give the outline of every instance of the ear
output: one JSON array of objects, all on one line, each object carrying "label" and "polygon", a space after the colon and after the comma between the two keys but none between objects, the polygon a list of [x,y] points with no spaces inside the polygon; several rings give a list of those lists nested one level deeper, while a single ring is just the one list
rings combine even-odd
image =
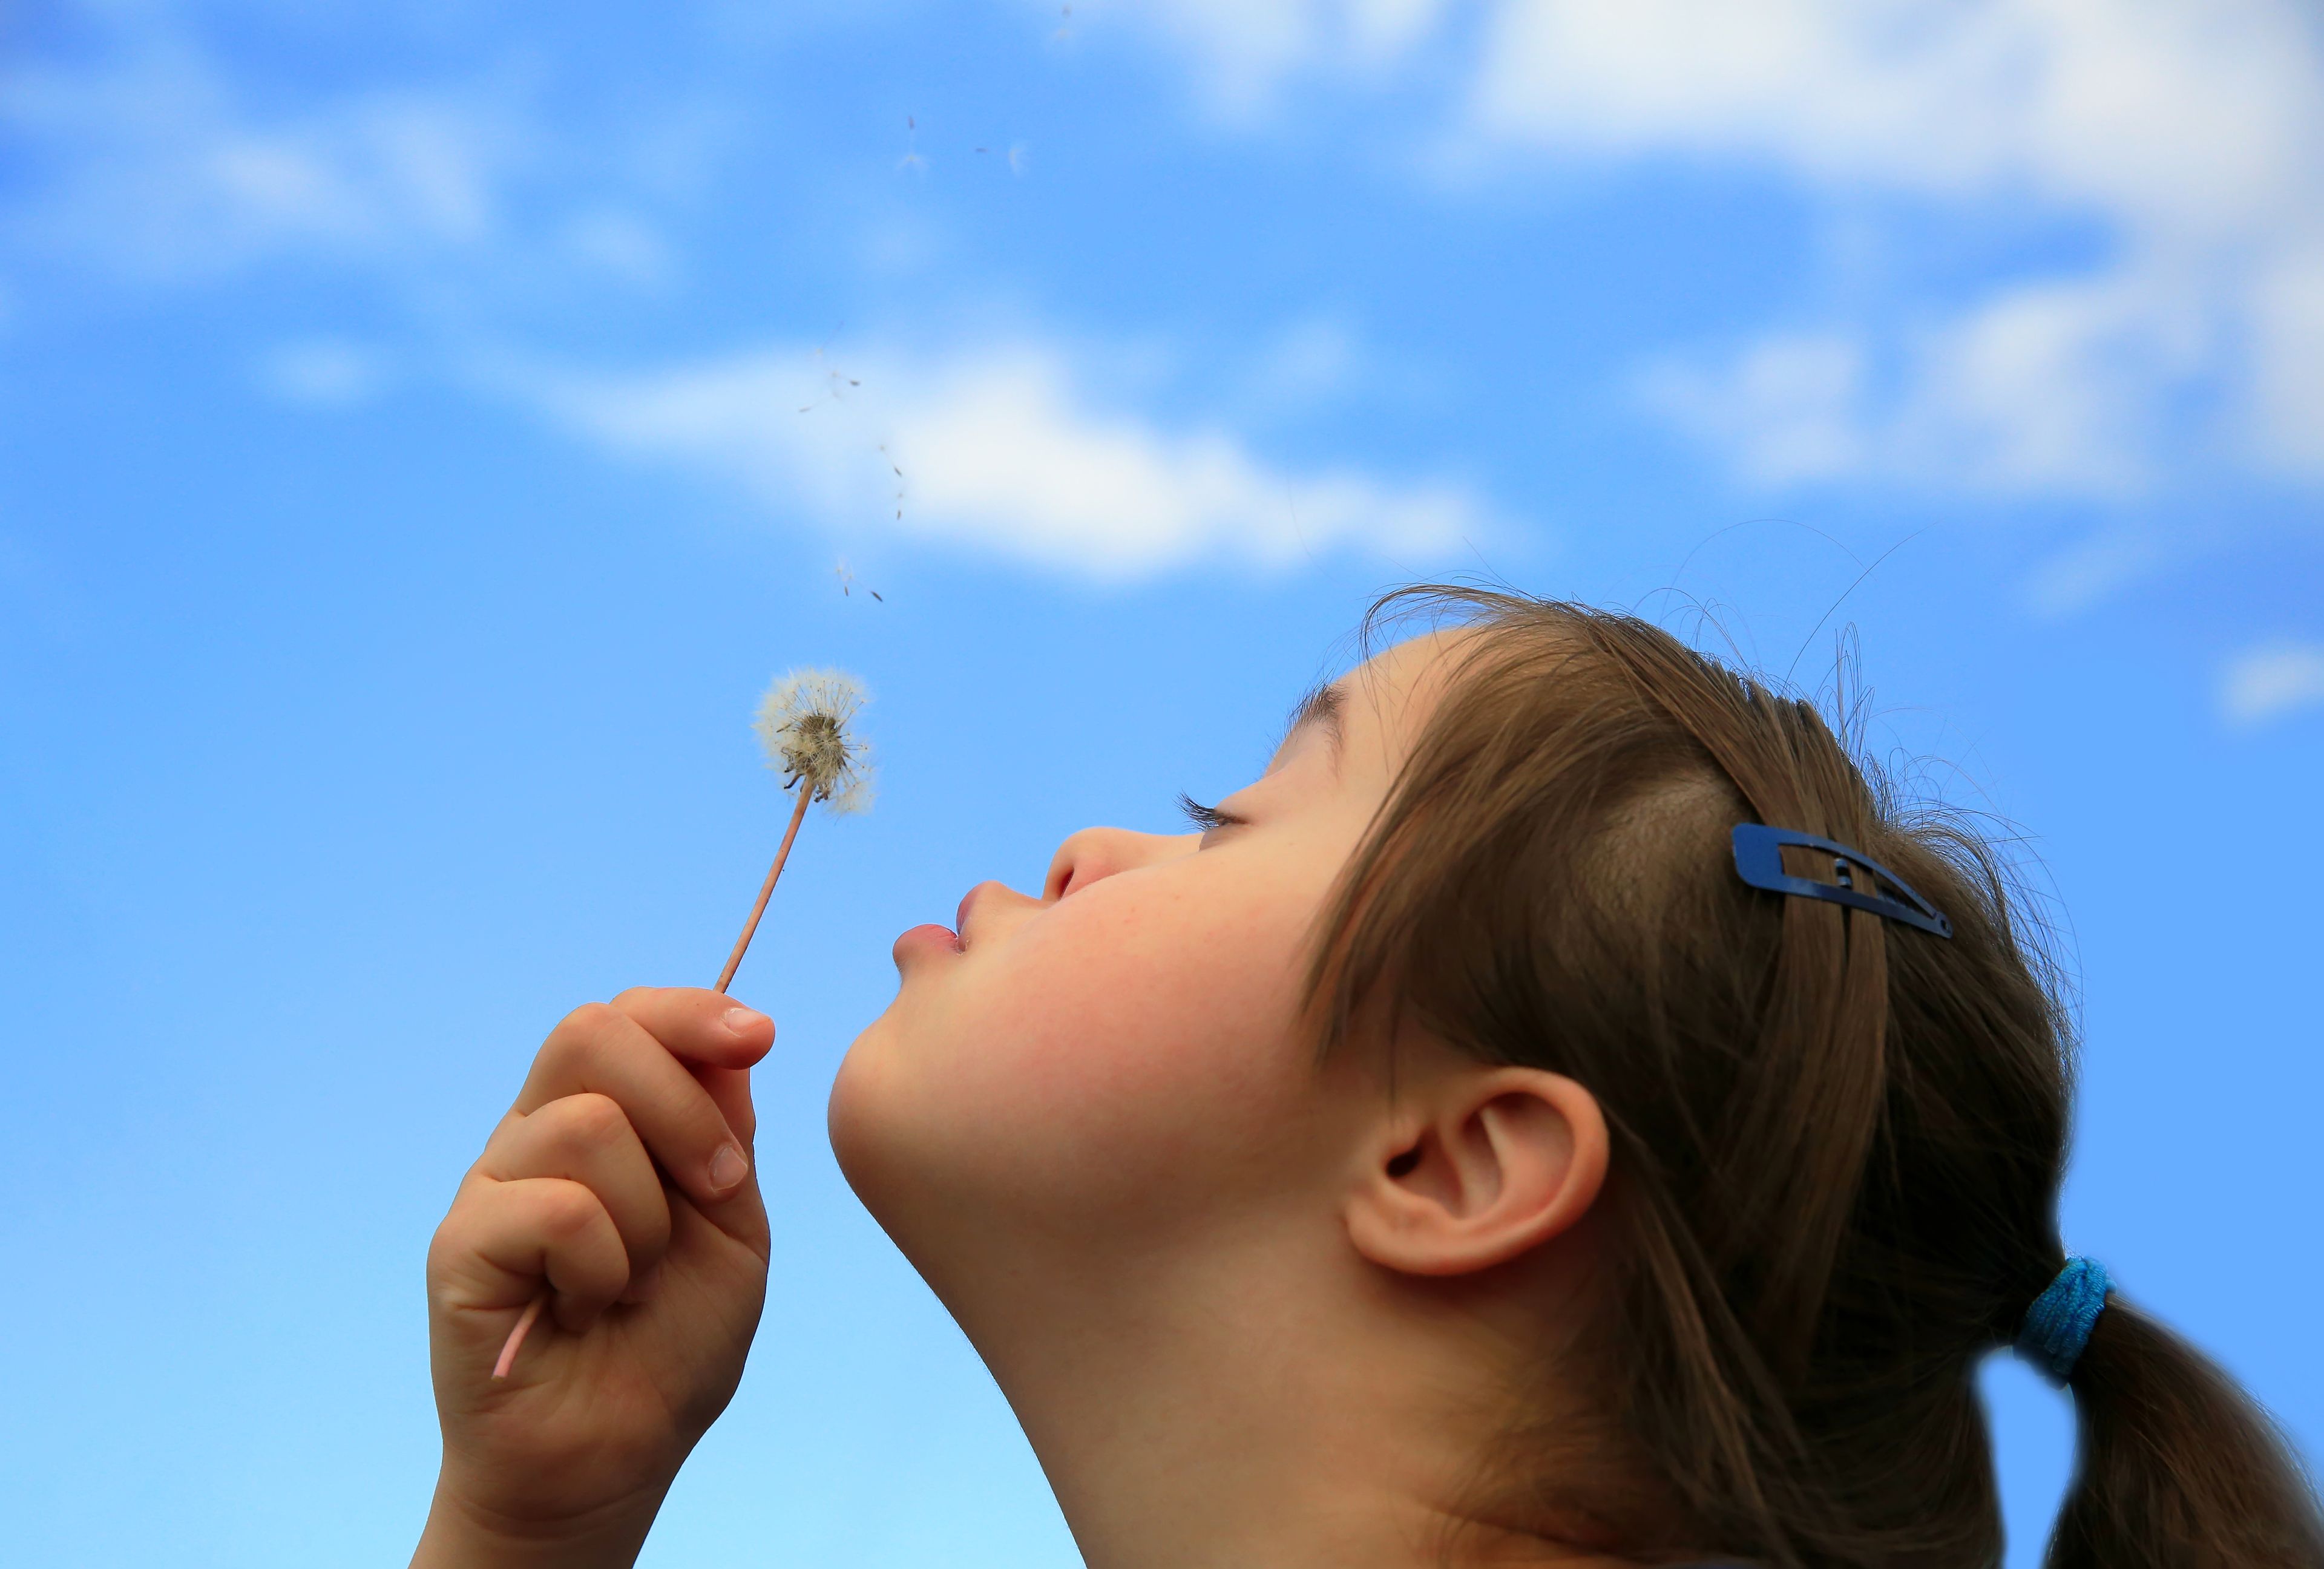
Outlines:
[{"label": "ear", "polygon": [[1534,1068],[1507,1067],[1455,1072],[1384,1119],[1344,1209],[1349,1235],[1360,1254],[1371,1262],[1414,1276],[1452,1276],[1482,1270],[1515,1259],[1572,1226],[1586,1214],[1602,1186],[1609,1151],[1604,1120],[1595,1096],[1572,1079]]}]

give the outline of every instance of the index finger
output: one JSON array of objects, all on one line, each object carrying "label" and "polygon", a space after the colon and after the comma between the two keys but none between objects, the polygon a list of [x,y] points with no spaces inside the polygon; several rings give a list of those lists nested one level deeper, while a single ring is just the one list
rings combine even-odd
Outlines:
[{"label": "index finger", "polygon": [[772,1047],[776,1026],[766,1015],[737,1002],[725,993],[697,987],[633,987],[615,997],[611,1004],[650,1033],[674,1055],[687,1062],[722,1068],[747,1068],[761,1060]]}]

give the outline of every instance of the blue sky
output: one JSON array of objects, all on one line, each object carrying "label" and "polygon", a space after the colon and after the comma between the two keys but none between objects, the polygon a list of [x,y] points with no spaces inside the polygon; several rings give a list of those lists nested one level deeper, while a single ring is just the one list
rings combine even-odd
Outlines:
[{"label": "blue sky", "polygon": [[[2066,1236],[2220,1358],[2324,1457],[2324,1355],[2282,1307],[2318,1292],[2310,1108],[2324,1085],[2315,987],[2324,683],[2324,40],[2290,3],[1319,0],[550,7],[119,1],[14,12],[0,69],[0,967],[9,1002],[0,1540],[14,1563],[261,1565],[395,1561],[417,1533],[435,1463],[420,1270],[428,1235],[545,1029],[579,1001],[715,975],[784,815],[746,725],[771,673],[825,662],[864,676],[883,794],[868,817],[810,822],[736,990],[781,1023],[761,1086],[761,1165],[779,1216],[775,1287],[743,1390],[676,1490],[645,1560],[1063,1565],[1075,1559],[1030,1455],[968,1347],[844,1188],[822,1136],[823,1092],[845,1045],[893,993],[888,943],[985,876],[1035,888],[1055,842],[1086,822],[1167,826],[1174,793],[1226,794],[1260,766],[1284,711],[1385,585],[1471,571],[1647,614],[1818,688],[1851,626],[1874,696],[1869,741],[1929,789],[2011,825],[2080,984],[2086,1073]],[[2067,1408],[2013,1364],[1990,1371],[2018,1566],[2032,1564],[2067,1462]]]}]

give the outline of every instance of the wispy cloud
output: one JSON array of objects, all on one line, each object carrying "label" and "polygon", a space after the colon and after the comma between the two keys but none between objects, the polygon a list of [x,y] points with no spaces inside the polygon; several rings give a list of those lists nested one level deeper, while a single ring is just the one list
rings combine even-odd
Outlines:
[{"label": "wispy cloud", "polygon": [[2324,704],[2324,643],[2279,641],[2249,650],[2233,660],[2226,669],[2220,687],[2220,709],[2226,718],[2237,725],[2253,726],[2300,709]]},{"label": "wispy cloud", "polygon": [[1775,485],[1855,475],[1868,467],[1873,445],[1852,415],[1867,378],[1866,351],[1854,338],[1836,334],[1799,334],[1763,340],[1727,365],[1710,369],[1676,355],[1644,367],[1637,379],[1637,390],[1644,405],[1698,438],[1730,451],[1746,478],[1756,485]]},{"label": "wispy cloud", "polygon": [[1457,482],[1388,479],[1343,466],[1301,472],[1267,461],[1234,431],[1213,424],[1167,425],[1097,393],[1073,355],[1053,344],[1022,338],[933,355],[881,346],[831,355],[794,345],[622,375],[503,365],[491,379],[566,429],[623,457],[670,465],[751,492],[785,518],[801,515],[839,539],[881,534],[999,555],[1100,581],[1130,581],[1204,561],[1275,569],[1346,549],[1416,561],[1496,538],[1499,526],[1486,503]]},{"label": "wispy cloud", "polygon": [[1235,396],[1256,412],[1272,409],[1304,409],[1337,401],[1378,384],[1371,355],[1347,323],[1327,317],[1313,316],[1286,324],[1262,349],[1239,378]]},{"label": "wispy cloud", "polygon": [[1861,213],[1901,198],[1971,233],[2002,211],[2101,225],[2109,240],[2099,258],[1997,273],[1983,289],[1937,300],[1896,280],[1822,318],[1766,324],[1720,345],[1655,355],[1641,377],[1651,407],[1723,456],[1746,483],[1780,485],[1901,477],[1929,486],[2121,498],[2211,464],[2319,482],[2324,475],[2324,47],[2314,15],[2287,0],[2217,0],[2200,6],[2054,0],[1506,0],[1462,5],[1325,0],[1263,7],[1180,0],[1141,9],[1148,25],[1194,52],[1210,96],[1249,105],[1305,76],[1380,81],[1397,69],[1434,78],[1444,50],[1471,51],[1436,120],[1430,165],[1457,184],[1543,159],[1600,164],[1677,158],[1712,167],[1778,171],[1836,212]]},{"label": "wispy cloud", "polygon": [[[1162,0],[1122,9],[1120,19],[1157,31],[1195,60],[1204,106],[1223,119],[1249,119],[1264,114],[1286,77],[1325,70],[1380,76],[1398,64],[1456,8],[1453,0]],[[1016,0],[1055,15],[1051,0]]]},{"label": "wispy cloud", "polygon": [[1871,325],[1763,332],[1726,354],[1670,353],[1649,361],[1637,381],[1645,406],[1722,455],[1741,480],[1761,485],[1901,478],[1923,486],[1997,494],[2048,493],[2119,501],[2149,492],[2188,444],[2169,428],[2172,394],[2202,376],[2217,325],[2191,321],[2151,278],[2114,273],[2002,287],[1964,311],[1893,334]]},{"label": "wispy cloud", "polygon": [[2227,389],[2232,417],[2207,435],[2223,445],[2251,430],[2242,460],[2324,476],[2324,438],[2299,388],[2281,385],[2324,351],[2302,281],[2324,252],[2324,69],[2310,23],[2274,0],[2185,7],[1987,0],[1979,5],[1784,0],[1747,9],[1677,0],[1626,0],[1625,5],[1510,5],[1499,9],[1465,125],[1477,137],[1595,156],[1681,153],[1708,162],[1774,164],[1831,198],[1900,194],[1952,206],[1973,225],[1983,203],[2013,202],[2107,222],[2115,243],[2096,265],[2001,281],[1965,303],[1836,323],[1816,336],[1850,344],[1869,373],[1824,385],[1819,421],[1848,438],[1826,444],[1823,473],[1801,471],[1793,457],[1797,388],[1762,374],[1771,356],[1793,355],[1799,335],[1780,329],[1699,363],[1696,403],[1726,412],[1691,422],[1749,475],[1821,478],[1874,474],[1981,488],[2119,496],[2151,485],[2158,463],[2193,456],[2172,423],[2174,398],[2207,383]]},{"label": "wispy cloud", "polygon": [[0,121],[37,171],[4,217],[10,248],[146,280],[213,275],[285,254],[401,255],[492,246],[503,238],[503,187],[527,158],[530,139],[503,91],[489,87],[364,92],[293,112],[260,113],[203,51],[152,20],[123,32],[92,62],[19,61],[0,82]]},{"label": "wispy cloud", "polygon": [[2174,557],[2184,554],[2150,527],[2116,525],[2100,530],[2057,552],[2035,568],[2023,586],[2027,608],[2046,615],[2069,615],[2091,607],[2122,587],[2163,570]]},{"label": "wispy cloud", "polygon": [[220,285],[271,266],[309,264],[391,281],[433,315],[453,298],[490,309],[491,300],[536,301],[547,291],[667,292],[685,272],[678,250],[650,213],[659,187],[684,184],[683,162],[715,135],[657,110],[623,120],[617,136],[544,106],[544,69],[522,63],[439,77],[317,89],[301,79],[288,87],[207,41],[169,5],[130,5],[86,14],[88,48],[0,63],[0,125],[22,171],[0,202],[0,259],[32,272],[46,267],[61,285]]},{"label": "wispy cloud", "polygon": [[287,402],[329,407],[347,407],[368,401],[382,389],[387,379],[386,366],[377,352],[343,338],[316,337],[282,343],[260,358],[257,369],[262,386]]},{"label": "wispy cloud", "polygon": [[666,289],[678,276],[678,263],[675,248],[655,226],[633,211],[602,205],[577,214],[565,224],[561,236],[564,247],[576,259],[622,281],[653,290]]}]

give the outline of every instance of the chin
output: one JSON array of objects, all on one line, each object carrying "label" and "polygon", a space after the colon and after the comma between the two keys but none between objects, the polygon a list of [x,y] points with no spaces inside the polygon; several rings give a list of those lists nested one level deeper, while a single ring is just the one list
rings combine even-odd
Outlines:
[{"label": "chin", "polygon": [[899,1047],[892,1010],[858,1036],[838,1068],[827,1103],[827,1131],[834,1155],[853,1192],[901,1253],[956,1316],[967,1305],[956,1300],[955,1288],[979,1276],[978,1264],[995,1240],[991,1232],[999,1216],[991,1195],[978,1193],[973,1151],[959,1148],[960,1122]]},{"label": "chin", "polygon": [[826,1104],[826,1130],[835,1158],[852,1191],[909,1256],[913,1217],[941,1207],[945,1193],[963,1186],[963,1173],[945,1169],[968,1155],[956,1147],[962,1131],[925,1063],[914,1063],[894,1005],[857,1037],[840,1064]]},{"label": "chin", "polygon": [[894,1140],[881,1131],[882,1112],[892,1098],[887,1092],[893,1072],[887,1037],[890,1032],[892,1009],[860,1033],[844,1056],[832,1084],[826,1109],[827,1137],[844,1177],[862,1202],[878,1217],[883,1207],[877,1200],[882,1169],[890,1164],[885,1148]]}]

